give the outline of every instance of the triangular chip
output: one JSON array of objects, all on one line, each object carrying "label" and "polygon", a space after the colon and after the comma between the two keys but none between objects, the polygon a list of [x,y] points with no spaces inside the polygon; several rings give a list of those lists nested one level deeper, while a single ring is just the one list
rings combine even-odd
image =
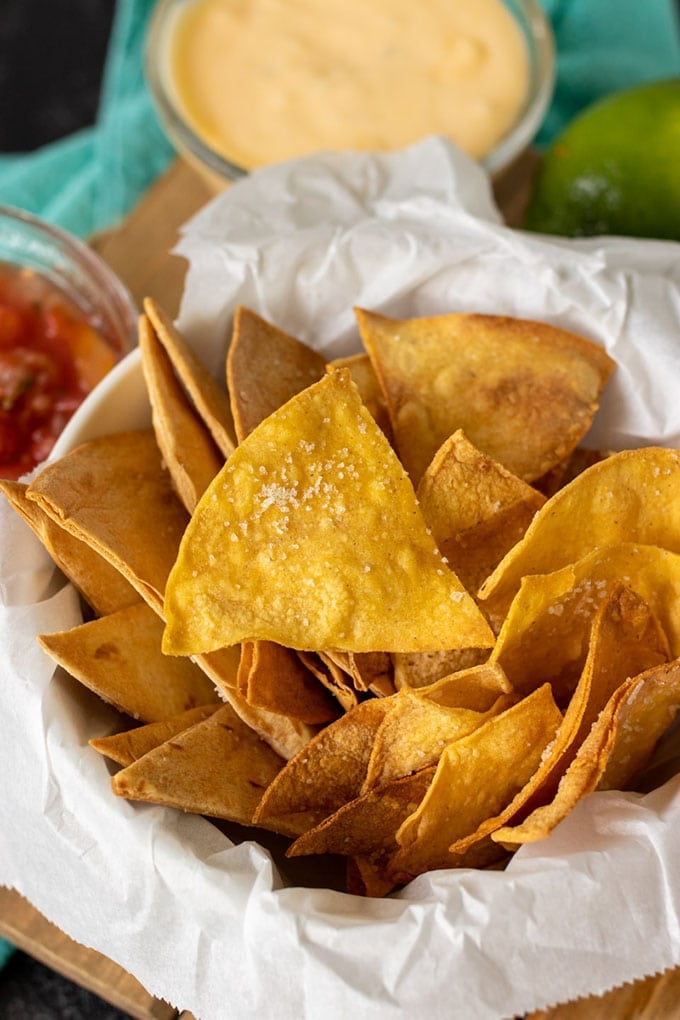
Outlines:
[{"label": "triangular chip", "polygon": [[85,443],[43,469],[29,485],[27,494],[42,510],[70,533],[87,544],[121,572],[150,605],[161,612],[166,580],[175,558],[188,518],[173,489],[170,477],[164,468],[152,429],[105,436]]},{"label": "triangular chip", "polygon": [[438,450],[418,485],[417,494],[423,513],[441,552],[469,591],[475,592],[510,549],[522,538],[535,514],[545,502],[545,497],[478,449],[458,429]]},{"label": "triangular chip", "polygon": [[301,661],[324,687],[335,697],[342,710],[347,712],[354,708],[358,703],[357,693],[348,673],[339,666],[333,657],[322,653],[299,651],[298,654]]},{"label": "triangular chip", "polygon": [[[310,670],[305,667],[296,653],[273,642],[257,641],[244,643],[239,674],[239,690],[250,704],[312,725],[326,723],[336,718],[340,712],[333,698]],[[243,681],[244,690],[240,689]]]},{"label": "triangular chip", "polygon": [[436,704],[453,708],[465,708],[480,712],[485,712],[492,708],[500,696],[515,693],[513,688],[503,670],[497,663],[483,663],[453,673],[425,686],[418,688],[418,693]]},{"label": "triangular chip", "polygon": [[262,421],[295,395],[319,379],[325,372],[326,360],[316,351],[271,324],[249,309],[239,305],[235,314],[232,338],[227,357],[227,382],[237,436],[240,443]]},{"label": "triangular chip", "polygon": [[275,825],[280,830],[296,836],[317,824],[344,804],[359,796],[365,777],[376,732],[388,709],[390,699],[369,699],[325,728],[297,755],[291,759],[264,796],[256,814],[256,823],[269,827]]},{"label": "triangular chip", "polygon": [[116,613],[88,622],[64,632],[42,635],[38,640],[52,658],[78,680],[105,700],[135,718],[148,722],[165,719],[189,708],[216,702],[218,697],[213,685],[203,672],[187,658],[166,656],[161,652],[162,622],[154,611],[143,602]]},{"label": "triangular chip", "polygon": [[262,794],[273,780],[283,763],[273,750],[242,722],[229,705],[224,705],[206,720],[197,724],[156,748],[112,777],[111,784],[114,792],[122,797],[175,807],[187,811],[249,825]]},{"label": "triangular chip", "polygon": [[444,564],[423,520],[411,484],[388,443],[360,399],[347,370],[329,374],[270,416],[239,446],[202,499],[188,527],[167,586],[165,606],[167,625],[163,646],[169,653],[194,654],[247,640],[267,639],[294,649],[368,651],[414,650],[493,645],[493,634],[471,597]]},{"label": "triangular chip", "polygon": [[217,447],[207,428],[189,402],[176,376],[167,353],[159,341],[147,317],[142,315],[139,322],[139,344],[143,372],[151,405],[153,425],[158,445],[177,492],[185,508],[191,515],[203,493],[224,463],[224,457]]},{"label": "triangular chip", "polygon": [[622,789],[646,765],[656,745],[673,721],[680,707],[680,659],[660,665],[628,679],[614,692],[561,781],[553,800],[533,811],[521,824],[499,828],[491,835],[495,841],[513,850],[524,842],[532,842],[546,837],[583,797],[597,789]]},{"label": "triangular chip", "polygon": [[243,722],[264,741],[283,759],[289,760],[301,751],[316,735],[318,728],[294,719],[251,704],[234,689],[224,688],[222,692],[223,696]]},{"label": "triangular chip", "polygon": [[367,353],[364,352],[332,360],[327,366],[327,370],[332,371],[336,369],[345,368],[349,369],[353,380],[365,405],[381,429],[392,442],[392,436],[391,425],[383,392],[370,359]]},{"label": "triangular chip", "polygon": [[167,352],[178,376],[196,409],[208,428],[216,444],[224,456],[228,457],[236,445],[236,435],[228,396],[225,388],[219,385],[191,348],[162,307],[150,297],[144,300],[144,311],[151,323],[159,340]]},{"label": "triangular chip", "polygon": [[89,739],[90,746],[104,756],[123,766],[129,765],[143,756],[151,750],[199,722],[207,718],[220,708],[220,704],[216,703],[189,709],[179,714],[163,720],[138,726],[133,729],[105,737]]},{"label": "triangular chip", "polygon": [[73,536],[43,511],[37,503],[27,497],[27,484],[0,479],[0,490],[13,508],[32,529],[58,567],[74,586],[97,615],[106,615],[139,602],[139,595],[124,576],[85,542]]},{"label": "triangular chip", "polygon": [[590,467],[548,500],[535,517],[522,540],[508,553],[482,587],[479,594],[491,611],[506,608],[524,577],[531,574],[548,573],[575,562],[598,547],[625,542],[653,545],[680,553],[680,451],[656,447],[647,447],[614,454]]},{"label": "triangular chip", "polygon": [[460,671],[472,668],[485,662],[489,659],[490,652],[488,648],[465,648],[431,652],[391,653],[394,670],[394,683],[397,690],[406,687],[417,688],[429,685],[442,678]]},{"label": "triangular chip", "polygon": [[400,850],[393,863],[394,873],[402,882],[429,869],[459,866],[461,859],[450,853],[449,846],[457,839],[476,830],[481,822],[500,811],[525,784],[536,769],[547,746],[551,743],[562,719],[547,684],[514,706],[494,717],[467,736],[449,745],[442,754],[433,781],[418,809],[403,824],[397,834]]},{"label": "triangular chip", "polygon": [[547,324],[499,316],[456,314],[396,321],[379,314],[356,309],[360,332],[384,391],[399,455],[416,483],[440,446],[456,429],[462,429],[473,444],[526,482],[541,476],[571,453],[590,426],[602,389],[615,365],[600,345]]}]

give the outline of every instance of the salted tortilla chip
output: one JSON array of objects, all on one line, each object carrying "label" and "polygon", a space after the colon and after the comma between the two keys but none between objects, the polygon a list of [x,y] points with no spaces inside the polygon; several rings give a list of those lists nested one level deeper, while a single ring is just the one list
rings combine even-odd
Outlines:
[{"label": "salted tortilla chip", "polygon": [[217,703],[189,709],[167,719],[139,726],[133,729],[101,738],[89,739],[90,746],[104,756],[123,766],[130,765],[151,750],[187,729],[191,726],[207,718],[219,709],[220,705]]},{"label": "salted tortilla chip", "polygon": [[535,514],[545,502],[545,497],[475,447],[458,429],[438,450],[418,485],[417,496],[426,521],[430,527],[440,551],[468,590],[475,592],[510,549],[521,539]]},{"label": "salted tortilla chip", "polygon": [[548,683],[518,703],[490,720],[467,736],[447,746],[439,761],[434,779],[418,809],[404,821],[397,834],[400,850],[392,864],[393,872],[403,880],[435,868],[456,867],[461,859],[450,853],[449,846],[458,839],[476,830],[483,820],[498,813],[526,783],[538,766],[545,749],[553,739],[562,717],[553,700]]},{"label": "salted tortilla chip", "polygon": [[[402,777],[436,764],[447,745],[467,735],[491,718],[510,706],[515,699],[506,695],[501,695],[487,712],[442,705],[418,693],[405,689],[390,699],[390,707],[377,732],[364,783],[362,793],[378,787],[383,787]],[[357,848],[357,853],[365,852]]]},{"label": "salted tortilla chip", "polygon": [[[311,672],[304,666],[295,652],[272,642],[256,641],[242,645],[242,655],[239,673],[239,691],[251,705],[266,709],[312,725],[326,723],[336,718],[339,713],[338,707],[332,696]],[[242,675],[245,691],[241,689]]]},{"label": "salted tortilla chip", "polygon": [[43,469],[29,485],[27,495],[49,516],[71,534],[88,545],[124,575],[145,601],[158,611],[162,610],[165,584],[176,555],[188,518],[173,489],[169,474],[162,466],[161,458],[152,429],[105,436],[85,443]]},{"label": "salted tortilla chip", "polygon": [[328,363],[327,371],[344,368],[349,369],[352,378],[364,403],[378,425],[391,442],[392,434],[391,425],[383,392],[368,354],[364,352],[336,359]]},{"label": "salted tortilla chip", "polygon": [[546,750],[538,767],[527,783],[500,814],[484,820],[477,830],[456,841],[449,849],[454,853],[463,853],[498,829],[505,828],[507,832],[514,821],[522,829],[521,820],[537,806],[550,801],[598,717],[614,693],[629,677],[664,663],[668,657],[668,645],[656,619],[642,599],[620,584],[601,606],[593,622],[588,655],[582,674],[552,743]]},{"label": "salted tortilla chip", "polygon": [[149,752],[142,758],[118,772],[111,780],[112,790],[119,796],[173,807],[250,826],[254,812],[263,793],[282,767],[283,762],[268,745],[244,724],[229,705],[223,705],[205,721],[198,723]]},{"label": "salted tortilla chip", "polygon": [[247,640],[266,639],[294,649],[367,651],[424,650],[493,644],[493,634],[473,599],[445,566],[424,523],[411,485],[385,438],[362,403],[346,370],[326,376],[269,417],[238,447],[202,499],[187,529],[166,589],[164,650],[173,654],[194,654]]},{"label": "salted tortilla chip", "polygon": [[508,605],[523,578],[532,574],[551,572],[575,562],[596,548],[622,542],[655,545],[673,552],[680,552],[680,451],[656,447],[648,447],[614,454],[589,468],[553,496],[537,514],[522,540],[510,551],[480,589],[479,596],[491,610]]},{"label": "salted tortilla chip", "polygon": [[315,350],[271,324],[249,309],[239,305],[235,313],[232,337],[226,364],[228,390],[237,437],[240,443],[261,422],[295,395],[322,377],[326,367],[326,360]]},{"label": "salted tortilla chip", "polygon": [[587,650],[591,624],[598,607],[620,580],[642,597],[657,617],[668,640],[672,657],[680,656],[680,555],[654,546],[621,543],[596,549],[573,564],[546,575],[538,574],[525,577],[508,613],[489,661],[501,665],[515,688],[524,693],[533,689],[549,675],[559,703],[571,692],[580,674]]},{"label": "salted tortilla chip", "polygon": [[106,615],[139,602],[139,594],[119,571],[85,543],[72,535],[43,511],[37,503],[27,498],[27,484],[6,480],[0,480],[0,489],[12,507],[32,529],[58,567],[97,615]]},{"label": "salted tortilla chip", "polygon": [[546,837],[583,797],[597,789],[622,789],[647,763],[656,745],[673,721],[680,707],[680,660],[657,666],[627,680],[617,688],[581,746],[577,755],[562,779],[553,800],[533,811],[521,824],[501,827],[491,835],[495,841],[513,850],[524,842],[532,842]]},{"label": "salted tortilla chip", "polygon": [[463,429],[471,443],[526,482],[538,478],[573,451],[591,424],[601,391],[615,365],[601,346],[548,324],[497,316],[466,314],[453,314],[398,321],[373,312],[355,309],[360,333],[384,392],[400,458],[416,484],[439,447],[456,429]]},{"label": "salted tortilla chip", "polygon": [[159,448],[179,497],[189,514],[193,512],[200,498],[223,464],[224,457],[213,440],[209,431],[188,400],[175,374],[167,353],[158,340],[151,324],[146,316],[141,316],[139,323],[139,345],[143,372],[151,405],[153,426]]},{"label": "salted tortilla chip", "polygon": [[50,656],[73,676],[103,699],[134,718],[147,722],[162,720],[190,708],[219,701],[214,686],[201,670],[187,658],[166,656],[161,652],[162,622],[154,611],[142,602],[113,614],[85,623],[64,632],[41,635],[38,640]]},{"label": "salted tortilla chip", "polygon": [[[371,699],[362,703],[325,728],[297,755],[289,761],[262,799],[255,817],[255,822],[269,828],[275,824],[279,830],[297,836],[317,824],[344,804],[359,796],[365,777],[376,732],[387,710],[389,699]],[[300,817],[303,821],[302,827],[298,825]]]},{"label": "salted tortilla chip", "polygon": [[394,682],[397,690],[405,687],[418,688],[429,685],[442,678],[459,671],[472,668],[489,660],[490,648],[466,648],[429,652],[391,653],[394,670]]},{"label": "salted tortilla chip", "polygon": [[445,676],[431,684],[418,688],[418,694],[443,707],[469,709],[479,712],[485,712],[490,710],[500,696],[515,693],[503,669],[496,663],[483,663]]},{"label": "salted tortilla chip", "polygon": [[194,352],[185,339],[175,327],[171,319],[159,304],[148,296],[143,303],[144,311],[153,327],[158,339],[167,352],[177,374],[197,411],[207,426],[215,443],[224,456],[228,457],[236,446],[236,436],[229,399],[225,388],[219,385]]}]

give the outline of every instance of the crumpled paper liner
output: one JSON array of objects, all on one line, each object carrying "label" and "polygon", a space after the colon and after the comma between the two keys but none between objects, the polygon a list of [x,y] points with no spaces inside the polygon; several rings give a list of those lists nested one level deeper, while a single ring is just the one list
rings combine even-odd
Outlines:
[{"label": "crumpled paper liner", "polygon": [[[86,742],[115,728],[116,713],[53,667],[36,642],[36,634],[70,627],[81,619],[78,601],[70,586],[62,586],[35,538],[4,502],[0,506],[0,786],[4,816],[0,834],[0,883],[16,888],[71,937],[104,953],[137,976],[149,991],[206,1020],[276,1016],[282,1020],[407,1017],[458,1020],[510,1017],[680,965],[680,864],[676,850],[680,819],[680,776],[648,794],[597,793],[583,800],[547,840],[520,849],[505,871],[448,871],[422,876],[387,900],[365,900],[330,890],[288,885],[270,853],[254,839],[236,844],[207,820],[162,807],[130,804],[111,795],[108,765]],[[462,309],[542,318],[603,341],[619,363],[591,437],[593,445],[677,444],[680,431],[676,376],[680,343],[680,252],[677,244],[607,239],[578,242],[535,237],[501,226],[486,176],[448,143],[432,138],[392,156],[324,155],[256,172],[210,203],[185,229],[178,250],[191,260],[179,323],[221,379],[232,313],[240,301],[333,356],[358,344],[351,308],[357,304],[399,316]],[[134,351],[86,404],[66,437],[148,419],[141,397],[139,355]]]}]

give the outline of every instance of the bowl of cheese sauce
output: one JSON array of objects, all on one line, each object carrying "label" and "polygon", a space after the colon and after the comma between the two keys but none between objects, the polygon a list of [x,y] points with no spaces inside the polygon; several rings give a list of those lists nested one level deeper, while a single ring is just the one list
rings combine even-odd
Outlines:
[{"label": "bowl of cheese sauce", "polygon": [[391,0],[177,0],[160,0],[150,24],[146,68],[150,89],[166,131],[178,150],[202,169],[217,188],[257,167],[328,150],[393,151],[433,134],[449,138],[494,175],[504,169],[532,142],[553,92],[554,52],[550,27],[538,0]]}]

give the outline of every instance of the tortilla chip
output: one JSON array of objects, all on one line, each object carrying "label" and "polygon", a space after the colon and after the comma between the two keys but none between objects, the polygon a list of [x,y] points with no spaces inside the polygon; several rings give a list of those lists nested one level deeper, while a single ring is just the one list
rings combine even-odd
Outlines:
[{"label": "tortilla chip", "polygon": [[141,316],[139,322],[139,343],[143,371],[151,406],[153,425],[158,445],[179,497],[189,514],[193,512],[201,496],[224,463],[224,457],[217,447],[205,425],[189,402],[182,387],[176,377],[170,360],[146,316]]},{"label": "tortilla chip", "polygon": [[394,670],[394,682],[397,690],[405,687],[418,688],[429,685],[448,675],[483,664],[489,659],[490,648],[467,648],[431,652],[391,653]]},{"label": "tortilla chip", "polygon": [[429,767],[380,787],[371,789],[339,809],[317,826],[301,835],[288,849],[286,855],[290,857],[311,854],[330,853],[344,855],[371,855],[381,851],[397,852],[396,832],[404,821],[415,812],[429,788],[435,773],[435,767]]},{"label": "tortilla chip", "polygon": [[620,586],[600,607],[593,623],[588,656],[581,677],[552,744],[547,748],[538,768],[509,805],[499,815],[486,819],[476,831],[456,841],[450,848],[453,853],[465,853],[473,845],[500,828],[510,832],[512,820],[521,820],[517,829],[522,830],[521,818],[553,798],[560,782],[607,702],[627,678],[664,663],[667,659],[668,646],[657,620],[643,601],[627,588]]},{"label": "tortilla chip", "polygon": [[[325,728],[297,755],[291,759],[264,796],[255,817],[255,822],[268,828],[275,824],[278,830],[298,835],[322,821],[345,803],[359,796],[366,774],[375,735],[389,704],[388,699],[370,699],[362,703]],[[304,819],[304,827],[297,827],[298,815]],[[288,826],[282,825],[283,820],[288,821]]]},{"label": "tortilla chip", "polygon": [[491,645],[494,638],[480,611],[453,573],[446,569],[422,519],[412,487],[385,438],[364,407],[346,371],[327,375],[268,418],[239,446],[202,499],[188,527],[166,589],[164,650],[171,653],[198,653],[247,640],[263,639],[301,650],[332,649],[354,651],[418,650]]},{"label": "tortilla chip", "polygon": [[158,611],[162,610],[165,585],[187,523],[187,514],[175,494],[168,473],[163,467],[153,431],[143,430],[106,436],[81,445],[60,459],[46,466],[29,485],[27,495],[40,509],[71,534],[87,544],[124,575],[145,601]]},{"label": "tortilla chip", "polygon": [[513,850],[524,842],[533,842],[546,837],[583,797],[597,789],[622,789],[648,762],[656,745],[673,721],[680,706],[680,659],[660,665],[628,679],[616,689],[561,781],[552,802],[535,809],[521,824],[499,828],[492,836],[495,841]]},{"label": "tortilla chip", "polygon": [[522,578],[534,574],[551,572],[575,562],[598,547],[625,542],[655,545],[673,552],[680,552],[680,451],[656,447],[648,447],[614,454],[589,468],[553,496],[537,514],[522,540],[511,550],[480,589],[479,595],[491,611],[507,606],[518,589]]},{"label": "tortilla chip", "polygon": [[223,705],[214,714],[150,751],[142,758],[118,772],[111,780],[112,790],[119,796],[169,806],[196,813],[249,825],[262,794],[278,773],[284,762],[248,726],[244,725],[229,705]]},{"label": "tortilla chip", "polygon": [[[242,645],[241,668],[239,672],[239,691],[252,705],[293,718],[312,725],[329,722],[339,715],[337,703],[311,672],[304,666],[295,652],[272,642],[257,641]],[[241,670],[244,674],[245,694],[241,689]]]},{"label": "tortilla chip", "polygon": [[[500,696],[488,711],[480,712],[469,709],[443,706],[419,693],[404,690],[390,699],[390,707],[376,735],[362,791],[366,793],[372,789],[386,786],[398,779],[436,764],[447,745],[467,735],[512,704],[514,699],[505,695]],[[365,852],[357,848],[356,853]]]},{"label": "tortilla chip", "polygon": [[322,377],[326,367],[326,361],[319,353],[271,324],[249,309],[239,305],[235,314],[232,338],[227,357],[227,381],[237,438],[241,442],[266,418],[294,396]]},{"label": "tortilla chip", "polygon": [[208,428],[216,445],[226,459],[236,447],[236,437],[229,399],[226,390],[221,387],[195,354],[188,343],[175,327],[170,318],[157,302],[148,297],[144,300],[143,308],[160,342],[166,350],[176,372],[198,413]]},{"label": "tortilla chip", "polygon": [[501,695],[514,694],[514,690],[502,668],[496,663],[484,663],[446,676],[429,685],[418,688],[418,693],[432,702],[448,708],[462,708],[482,712],[488,711]]},{"label": "tortilla chip", "polygon": [[364,353],[360,353],[332,360],[327,367],[328,371],[345,368],[349,370],[353,380],[365,405],[380,428],[391,442],[393,440],[390,420],[383,392],[368,354]]},{"label": "tortilla chip", "polygon": [[590,427],[602,389],[615,365],[601,346],[547,324],[499,316],[459,314],[396,321],[376,313],[355,309],[361,335],[385,394],[397,448],[407,470],[416,484],[443,442],[459,428],[475,446],[526,482],[540,477],[572,452]]},{"label": "tortilla chip", "polygon": [[438,548],[467,589],[474,593],[510,549],[521,539],[534,516],[546,500],[542,495],[479,450],[458,429],[438,450],[419,483],[417,495],[425,520],[431,528]]},{"label": "tortilla chip", "polygon": [[342,668],[337,665],[333,658],[322,653],[315,653],[300,651],[297,654],[304,665],[329,692],[336,698],[339,705],[343,711],[348,712],[358,704],[359,699],[349,676]]},{"label": "tortilla chip", "polygon": [[589,467],[610,455],[613,451],[607,451],[593,450],[579,447],[566,459],[549,471],[546,475],[532,483],[535,488],[547,498],[549,498]]},{"label": "tortilla chip", "polygon": [[170,718],[139,726],[127,731],[100,738],[89,739],[90,746],[104,756],[123,766],[129,765],[143,756],[151,750],[187,729],[194,724],[207,718],[220,708],[219,704],[211,704],[190,709]]},{"label": "tortilla chip", "polygon": [[97,615],[106,615],[139,602],[139,595],[123,575],[84,542],[70,534],[43,511],[38,504],[27,497],[27,484],[0,479],[0,489],[12,507],[32,529],[58,567]]},{"label": "tortilla chip", "polygon": [[149,722],[166,719],[190,708],[217,702],[218,697],[213,685],[203,672],[188,659],[163,655],[161,651],[162,622],[154,611],[142,601],[133,606],[62,632],[41,635],[38,640],[50,656],[73,676],[103,699],[134,718]]},{"label": "tortilla chip", "polygon": [[550,676],[556,698],[560,704],[571,692],[580,674],[586,654],[593,617],[599,606],[620,579],[643,598],[657,617],[668,640],[672,657],[680,656],[680,555],[656,547],[623,543],[597,549],[573,564],[546,575],[537,574],[525,577],[508,613],[489,661],[501,665],[515,688],[523,693],[533,689]]},{"label": "tortilla chip", "polygon": [[234,689],[227,689],[222,692],[225,699],[243,722],[247,725],[284,760],[289,760],[301,751],[313,739],[317,732],[317,728],[292,718],[252,705]]},{"label": "tortilla chip", "polygon": [[325,659],[333,661],[350,676],[357,691],[366,692],[370,691],[377,696],[384,697],[395,693],[392,662],[389,654],[385,652],[373,652],[359,653],[331,650],[323,654]]},{"label": "tortilla chip", "polygon": [[460,866],[461,858],[450,853],[448,846],[476,829],[484,820],[498,813],[526,783],[538,766],[545,749],[554,738],[562,717],[552,698],[550,687],[546,684],[514,706],[494,717],[465,737],[449,745],[442,754],[432,784],[416,812],[406,819],[397,833],[400,850],[392,863],[392,870],[401,881],[431,869]]}]

